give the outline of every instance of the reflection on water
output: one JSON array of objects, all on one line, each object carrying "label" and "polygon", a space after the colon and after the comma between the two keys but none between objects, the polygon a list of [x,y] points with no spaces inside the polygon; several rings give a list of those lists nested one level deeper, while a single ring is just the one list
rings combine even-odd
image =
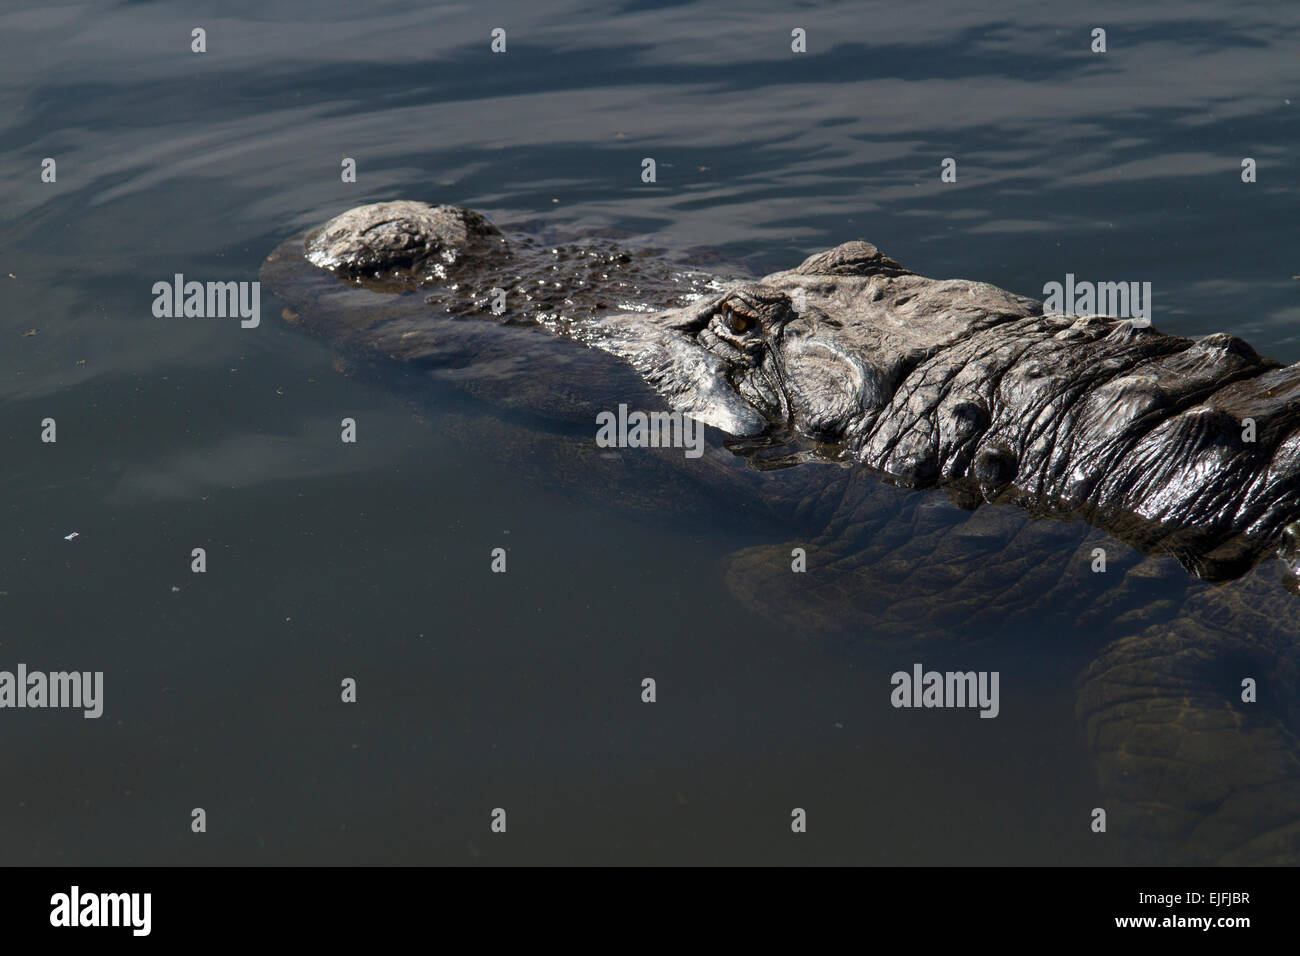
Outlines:
[{"label": "reflection on water", "polygon": [[[483,410],[452,389],[432,388],[414,412],[379,382],[336,374],[326,348],[278,322],[269,297],[256,331],[229,320],[155,320],[148,290],[175,275],[247,282],[277,242],[354,204],[403,196],[650,236],[669,247],[705,246],[762,274],[846,239],[864,237],[922,274],[979,278],[1032,297],[1066,273],[1152,282],[1155,326],[1187,335],[1229,330],[1283,362],[1298,361],[1294,69],[1300,16],[1290,4],[1118,4],[1081,13],[1066,4],[949,5],[942,12],[896,5],[667,4],[476,5],[458,10],[398,3],[340,4],[66,4],[0,13],[1,182],[0,401],[6,468],[0,568],[0,665],[105,671],[105,718],[95,722],[52,711],[1,711],[0,760],[9,771],[0,823],[3,862],[432,862],[570,861],[1107,862],[1126,857],[1123,834],[1090,835],[1087,813],[1106,797],[1076,713],[1076,681],[1104,643],[1090,627],[1001,637],[996,622],[954,627],[947,645],[878,647],[868,609],[860,643],[743,607],[725,580],[736,551],[785,542],[725,508],[658,520],[586,495],[542,459],[525,468],[475,443]],[[1001,671],[1001,715],[893,710],[888,674],[919,659],[928,666]],[[197,841],[187,827],[193,806],[220,822],[222,840]],[[510,841],[488,834],[489,810],[510,809]],[[788,838],[793,806],[810,809],[806,840]],[[362,441],[341,447],[337,422],[356,418]],[[493,547],[511,554],[505,578],[487,572]],[[340,679],[358,680],[358,704],[338,703]],[[1087,50],[1095,25],[1108,29],[1108,53]],[[208,54],[189,52],[192,27],[207,29]],[[657,678],[658,703],[640,703],[642,677]],[[792,28],[807,30],[808,54],[789,53]],[[489,32],[508,30],[508,53],[490,54]],[[358,182],[339,182],[342,157],[357,158]],[[57,445],[38,442],[44,418],[58,421]],[[189,572],[193,547],[208,551],[207,574]],[[939,181],[942,158],[957,158],[957,183]],[[57,183],[40,182],[42,158],[57,159]],[[1242,158],[1258,161],[1258,182],[1241,183]],[[656,158],[657,183],[641,182],[642,158]]]}]

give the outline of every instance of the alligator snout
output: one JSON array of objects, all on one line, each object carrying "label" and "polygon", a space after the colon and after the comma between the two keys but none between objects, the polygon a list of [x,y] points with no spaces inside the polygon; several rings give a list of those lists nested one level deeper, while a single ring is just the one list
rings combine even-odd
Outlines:
[{"label": "alligator snout", "polygon": [[460,207],[405,201],[392,201],[356,207],[332,219],[306,237],[306,257],[315,265],[346,276],[380,278],[395,271],[427,272],[432,276],[445,277],[447,267],[474,256],[502,256],[506,251],[504,236],[481,213]]}]

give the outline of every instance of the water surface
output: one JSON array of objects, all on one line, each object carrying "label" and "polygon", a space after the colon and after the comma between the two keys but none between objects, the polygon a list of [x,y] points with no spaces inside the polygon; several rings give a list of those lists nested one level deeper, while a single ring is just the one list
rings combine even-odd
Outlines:
[{"label": "water surface", "polygon": [[[380,384],[336,372],[328,348],[284,325],[268,293],[257,330],[226,320],[155,319],[150,287],[173,276],[250,281],[281,239],[359,203],[404,197],[648,236],[671,248],[704,246],[760,275],[847,239],[865,238],[921,274],[978,278],[1032,297],[1063,275],[1152,282],[1157,327],[1188,336],[1229,330],[1286,363],[1300,360],[1296,166],[1300,15],[1291,3],[1003,4],[555,3],[546,4],[54,3],[0,12],[0,430],[5,464],[0,529],[0,665],[105,671],[106,713],[0,712],[0,863],[1102,863],[1123,858],[1123,839],[1093,839],[1085,816],[1101,797],[1074,718],[1074,678],[1097,648],[1093,635],[1046,633],[1026,642],[954,633],[954,645],[978,648],[938,663],[1001,671],[1002,715],[892,710],[887,675],[915,659],[909,650],[871,651],[784,628],[736,603],[722,581],[729,554],[762,538],[732,516],[648,522],[514,469],[440,429],[438,393],[416,414]],[[792,806],[810,810],[810,832],[794,839],[787,824]],[[357,447],[337,441],[342,416],[362,423]],[[508,575],[488,573],[488,552],[510,547]],[[488,833],[491,808],[508,808],[509,835]],[[639,702],[641,677],[658,679],[659,703]],[[343,676],[358,679],[358,704],[338,702]],[[207,809],[209,833],[190,833],[190,808]],[[1093,26],[1108,29],[1108,53],[1088,51]],[[208,573],[189,573],[191,547],[208,551]],[[43,418],[58,420],[57,445],[38,442]],[[207,29],[208,53],[189,52],[192,27]],[[489,53],[489,32],[508,30],[508,53]],[[339,182],[342,157],[357,158],[358,182]],[[958,159],[958,183],[940,182],[942,158]],[[790,53],[792,28],[807,30],[808,54]],[[1258,161],[1258,183],[1240,182],[1242,157]],[[642,158],[656,158],[658,183],[641,182]],[[39,181],[45,156],[57,159],[57,183]]]}]

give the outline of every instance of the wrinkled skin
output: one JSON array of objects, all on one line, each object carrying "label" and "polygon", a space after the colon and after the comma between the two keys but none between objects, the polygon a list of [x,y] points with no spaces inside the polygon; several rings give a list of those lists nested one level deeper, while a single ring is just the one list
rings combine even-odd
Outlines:
[{"label": "wrinkled skin", "polygon": [[[758,281],[721,279],[606,241],[548,243],[530,233],[504,233],[472,210],[395,201],[357,208],[278,248],[264,265],[263,280],[290,305],[285,317],[326,338],[344,355],[414,375],[452,381],[496,410],[463,426],[507,452],[619,503],[655,513],[724,506],[750,513],[775,543],[737,553],[726,578],[740,602],[796,629],[831,632],[867,622],[871,639],[919,645],[949,639],[955,629],[1043,635],[1070,626],[1109,640],[1078,681],[1078,710],[1085,742],[1096,760],[1111,824],[1156,862],[1300,863],[1300,660],[1296,639],[1300,610],[1287,564],[1265,559],[1277,550],[1295,566],[1300,474],[1300,366],[1284,368],[1229,334],[1188,340],[1108,317],[1043,315],[1041,304],[977,282],[919,277],[865,242],[846,243]],[[718,430],[701,460],[666,450],[638,457],[635,476],[593,445],[594,414],[621,404],[649,410],[666,404]],[[1242,704],[1240,676],[1254,676],[1273,704]],[[794,546],[808,549],[811,574],[791,575],[788,557]],[[938,507],[922,488],[942,489],[956,506]],[[1097,547],[1107,553],[1107,573],[1092,573]]]}]

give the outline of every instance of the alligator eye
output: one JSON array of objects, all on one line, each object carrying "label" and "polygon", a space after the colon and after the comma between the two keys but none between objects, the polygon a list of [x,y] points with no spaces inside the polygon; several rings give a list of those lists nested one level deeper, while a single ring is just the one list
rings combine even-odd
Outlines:
[{"label": "alligator eye", "polygon": [[721,316],[730,330],[736,333],[743,333],[749,330],[752,324],[750,317],[742,314],[729,307],[724,306],[721,312]]}]

